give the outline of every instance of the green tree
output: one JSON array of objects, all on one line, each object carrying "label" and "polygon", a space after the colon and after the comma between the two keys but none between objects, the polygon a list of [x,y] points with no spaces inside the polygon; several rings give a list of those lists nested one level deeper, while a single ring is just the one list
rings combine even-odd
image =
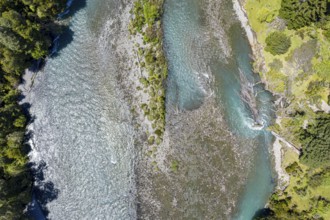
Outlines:
[{"label": "green tree", "polygon": [[24,41],[21,37],[11,30],[6,28],[1,28],[0,31],[0,44],[1,44],[8,49],[15,52],[22,52],[25,48],[26,50],[26,44],[25,46]]},{"label": "green tree", "polygon": [[330,164],[330,114],[320,113],[313,123],[309,125],[306,129],[301,129],[300,134],[300,140],[302,144],[302,150],[301,161],[308,165],[312,167],[322,167]]},{"label": "green tree", "polygon": [[267,36],[265,43],[267,44],[265,50],[269,52],[274,55],[284,54],[287,52],[291,45],[291,39],[283,33],[281,32],[274,32]]},{"label": "green tree", "polygon": [[328,0],[282,0],[281,7],[279,12],[279,16],[287,20],[289,29],[298,29],[302,27],[307,26],[314,22],[318,22],[326,19]]}]

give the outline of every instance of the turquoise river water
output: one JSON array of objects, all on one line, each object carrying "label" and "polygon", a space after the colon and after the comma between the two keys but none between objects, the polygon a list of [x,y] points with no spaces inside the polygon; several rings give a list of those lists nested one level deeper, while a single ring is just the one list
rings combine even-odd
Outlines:
[{"label": "turquoise river water", "polygon": [[[220,204],[213,209],[208,206],[199,205],[204,211],[210,209],[201,215],[194,213],[188,217],[201,219],[205,216],[220,209],[222,213],[231,213],[227,215],[220,215],[213,217],[222,219],[231,218],[242,220],[251,219],[257,210],[263,208],[274,186],[272,176],[270,153],[273,138],[271,134],[264,129],[259,130],[253,128],[254,119],[251,108],[255,107],[258,111],[258,120],[262,122],[265,127],[271,122],[273,115],[272,95],[266,92],[260,84],[256,85],[260,80],[259,76],[252,71],[251,49],[243,31],[234,13],[231,1],[227,0],[183,0],[179,1],[173,0],[167,0],[165,4],[164,26],[165,40],[165,46],[170,70],[168,86],[167,104],[168,108],[175,106],[184,111],[188,111],[198,108],[202,109],[188,122],[188,126],[204,126],[198,120],[208,121],[210,128],[219,116],[225,118],[221,123],[227,126],[213,126],[217,129],[231,132],[234,143],[232,147],[234,160],[229,153],[221,160],[230,160],[229,164],[212,163],[220,167],[210,175],[234,176],[240,179],[247,178],[243,184],[240,180],[223,181],[222,186],[226,186],[227,191],[219,198],[225,205],[227,196],[232,197],[236,204],[231,206],[230,202],[224,206]],[[216,135],[221,135],[212,131],[207,135],[208,130],[204,129],[199,135],[197,128],[192,131],[188,129],[187,133],[197,132],[191,136],[198,136],[200,140],[206,138],[201,145],[201,150],[195,153],[207,154],[211,153],[216,154],[218,149],[224,149],[218,153],[225,155],[229,148],[220,142],[216,143]],[[241,97],[242,88],[254,85],[252,94],[255,98],[255,106],[249,106]],[[211,190],[204,186],[202,182],[196,186],[198,190]],[[206,165],[205,158],[195,160],[202,166]],[[207,149],[205,145],[215,142],[217,146]],[[249,167],[248,169],[236,168],[234,163]],[[204,108],[218,109],[219,113],[210,112]],[[187,148],[199,148],[196,141]],[[198,114],[207,114],[209,117],[202,117]],[[247,177],[238,172],[247,172]],[[190,204],[187,209],[196,207]],[[239,196],[233,191],[240,192]],[[214,97],[215,104],[211,101]],[[202,173],[199,178],[204,178]],[[187,117],[182,113],[181,117]],[[214,178],[215,181],[222,180]],[[196,124],[192,120],[198,121]],[[231,211],[227,210],[232,207]]]}]

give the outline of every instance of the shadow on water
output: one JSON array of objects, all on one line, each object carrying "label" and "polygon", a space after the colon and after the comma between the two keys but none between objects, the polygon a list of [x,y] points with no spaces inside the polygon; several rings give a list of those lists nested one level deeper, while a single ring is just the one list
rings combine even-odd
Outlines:
[{"label": "shadow on water", "polygon": [[37,165],[35,164],[30,164],[31,168],[32,175],[34,178],[34,186],[32,190],[33,195],[32,196],[32,202],[29,204],[27,214],[28,217],[35,220],[41,220],[48,219],[47,217],[49,213],[48,209],[47,208],[47,203],[57,199],[59,192],[59,190],[55,188],[55,184],[49,181],[45,181],[44,174],[44,170],[48,168],[45,162],[41,162],[41,163]]},{"label": "shadow on water", "polygon": [[[46,182],[44,176],[44,170],[48,167],[44,161],[39,164],[31,163],[28,164],[29,171],[30,169],[29,177],[23,177],[26,178],[33,178],[31,180],[34,184],[32,187],[32,200],[27,208],[26,216],[30,219],[39,220],[43,220],[47,219],[48,213],[49,213],[47,209],[46,204],[58,198],[59,190],[55,188],[54,184],[50,181]],[[25,134],[23,142],[25,143],[22,150],[25,154],[29,154],[32,149],[30,144],[33,139],[33,132],[29,132]],[[31,104],[29,103],[23,103],[21,106],[23,112],[26,116],[29,123],[30,124],[34,123],[35,117],[30,114],[30,110]],[[20,101],[25,98],[22,94],[19,98]],[[18,177],[19,181],[16,182],[23,182],[19,179],[22,177]]]},{"label": "shadow on water", "polygon": [[52,51],[50,57],[53,58],[54,58],[60,55],[62,49],[66,48],[72,41],[73,39],[74,33],[70,28],[69,26],[65,26],[61,35],[54,39],[53,46],[51,50]]},{"label": "shadow on water", "polygon": [[[77,12],[82,9],[86,7],[87,1],[88,0],[73,0],[71,4],[67,5],[70,7],[61,15],[60,16],[61,19],[65,19],[70,17],[72,16]],[[68,2],[70,2],[69,0]]]},{"label": "shadow on water", "polygon": [[[31,174],[33,178],[32,196],[32,200],[27,208],[26,216],[30,219],[39,220],[43,220],[48,219],[49,212],[47,208],[47,204],[52,201],[58,198],[59,191],[53,183],[49,181],[45,181],[44,172],[47,168],[47,164],[43,161],[38,164],[32,163],[29,164],[29,169],[31,170]],[[62,34],[54,39],[52,49],[51,47],[50,56],[52,58],[58,56],[60,51],[66,47],[72,42],[74,33],[69,26],[64,26],[62,30]],[[86,0],[75,0],[71,1],[69,0],[67,5],[68,7],[66,11],[59,16],[59,20],[68,19],[72,16],[77,12],[82,9],[86,6]],[[46,62],[43,60],[38,60],[28,69],[33,72],[38,72],[45,66]],[[24,112],[30,124],[35,120],[35,117],[30,115],[29,110],[31,106],[28,102],[21,105]],[[25,135],[25,143],[30,143],[34,134],[30,132]],[[24,151],[28,154],[32,149],[29,144],[24,144]],[[23,94],[19,98],[20,101],[24,99]]]},{"label": "shadow on water", "polygon": [[262,208],[264,209],[259,209],[255,214],[252,219],[258,220],[267,219],[269,218],[270,219],[274,216],[274,212],[268,208]]},{"label": "shadow on water", "polygon": [[[62,30],[62,34],[54,39],[53,45],[51,51],[51,56],[52,58],[57,57],[60,53],[60,51],[66,47],[71,43],[73,39],[74,33],[70,28],[69,26],[64,26]],[[72,1],[72,4],[69,4],[69,8],[61,15],[60,14],[60,19],[69,19],[77,12],[85,7],[86,7],[86,0],[76,0]]]}]

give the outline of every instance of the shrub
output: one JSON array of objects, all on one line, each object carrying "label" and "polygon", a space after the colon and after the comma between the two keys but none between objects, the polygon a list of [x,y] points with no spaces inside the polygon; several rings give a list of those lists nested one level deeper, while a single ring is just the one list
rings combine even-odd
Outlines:
[{"label": "shrub", "polygon": [[289,174],[295,176],[296,176],[303,171],[301,169],[297,162],[295,162],[291,164],[285,168],[285,171]]},{"label": "shrub", "polygon": [[309,178],[308,183],[308,185],[312,187],[313,188],[319,187],[322,183],[324,178],[324,173],[318,173],[316,174],[315,174]]},{"label": "shrub", "polygon": [[153,24],[156,19],[160,17],[158,6],[157,4],[154,4],[150,2],[145,2],[143,6],[143,10],[144,16],[145,19],[147,24]]},{"label": "shrub", "polygon": [[179,167],[179,162],[177,160],[173,160],[171,163],[171,166],[170,167],[173,172],[177,172]]},{"label": "shrub", "polygon": [[155,140],[155,137],[154,136],[150,136],[148,140],[148,144],[150,145],[154,144]]},{"label": "shrub", "polygon": [[154,133],[157,138],[149,142],[156,142],[157,144],[161,142],[165,125],[165,94],[163,86],[167,76],[167,66],[165,57],[163,51],[162,40],[161,16],[163,12],[163,6],[164,0],[136,0],[134,4],[134,9],[130,12],[134,15],[129,27],[131,34],[141,33],[143,37],[143,45],[147,46],[138,49],[138,54],[142,57],[141,68],[145,68],[148,74],[148,78],[142,77],[139,80],[144,88],[143,93],[149,93],[150,99],[146,104],[147,106],[141,107],[149,121],[153,122],[152,127],[155,131]]},{"label": "shrub", "polygon": [[302,188],[299,188],[295,186],[294,188],[293,188],[297,195],[298,194],[299,196],[303,196],[302,197],[307,195],[307,186]]},{"label": "shrub", "polygon": [[283,33],[281,32],[272,32],[266,39],[266,43],[267,45],[265,49],[267,51],[274,55],[277,55],[284,54],[287,52],[291,45],[291,39]]},{"label": "shrub", "polygon": [[270,23],[275,19],[276,15],[275,11],[272,11],[266,8],[260,8],[262,9],[258,12],[257,17],[258,15],[258,20],[261,22],[265,22]]},{"label": "shrub", "polygon": [[330,29],[323,31],[323,35],[325,36],[328,41],[330,41]]}]

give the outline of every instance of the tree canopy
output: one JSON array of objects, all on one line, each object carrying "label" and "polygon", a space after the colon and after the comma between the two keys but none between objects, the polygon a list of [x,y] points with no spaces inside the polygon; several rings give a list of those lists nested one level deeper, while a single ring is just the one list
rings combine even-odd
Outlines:
[{"label": "tree canopy", "polygon": [[279,12],[279,16],[287,20],[289,29],[298,29],[303,27],[308,26],[312,23],[318,22],[326,19],[328,10],[328,0],[282,0],[281,7]]},{"label": "tree canopy", "polygon": [[302,152],[301,161],[307,164],[312,167],[321,167],[326,165],[330,165],[330,115],[326,113],[322,113],[316,118],[314,123],[310,124],[306,129],[301,129],[300,136],[300,140],[302,144],[303,148]]},{"label": "tree canopy", "polygon": [[284,54],[287,52],[291,45],[291,41],[290,38],[283,33],[281,32],[274,32],[267,36],[266,41],[267,46],[266,46],[265,50],[269,52],[274,55]]},{"label": "tree canopy", "polygon": [[23,141],[27,120],[22,108],[18,103],[18,99],[20,94],[16,87],[24,70],[30,66],[34,60],[45,58],[49,51],[52,41],[54,31],[57,30],[59,25],[55,22],[57,15],[64,10],[66,4],[66,0],[0,0],[0,219],[21,219],[24,210],[28,202],[31,201],[31,194],[32,178],[27,167],[28,161]]}]

